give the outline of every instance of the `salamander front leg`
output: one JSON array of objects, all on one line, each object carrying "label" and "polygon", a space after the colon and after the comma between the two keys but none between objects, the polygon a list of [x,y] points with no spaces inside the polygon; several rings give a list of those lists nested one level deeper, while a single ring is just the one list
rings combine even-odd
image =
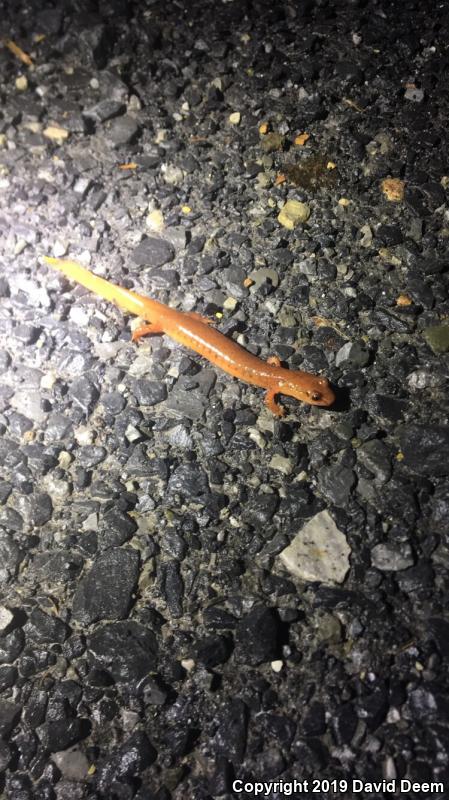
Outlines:
[{"label": "salamander front leg", "polygon": [[273,414],[280,417],[284,416],[286,412],[282,405],[276,402],[275,397],[277,393],[276,389],[269,389],[266,393],[264,402]]},{"label": "salamander front leg", "polygon": [[273,366],[280,367],[281,365],[281,361],[279,357],[274,355],[267,357],[267,363]]},{"label": "salamander front leg", "polygon": [[164,330],[159,326],[155,323],[147,323],[141,325],[134,330],[132,334],[132,341],[134,342],[146,335],[154,335],[163,334]]}]

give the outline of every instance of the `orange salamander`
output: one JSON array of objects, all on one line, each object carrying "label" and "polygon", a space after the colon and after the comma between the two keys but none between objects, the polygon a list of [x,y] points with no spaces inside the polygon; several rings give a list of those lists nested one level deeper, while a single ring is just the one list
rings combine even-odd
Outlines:
[{"label": "orange salamander", "polygon": [[44,257],[45,262],[100,296],[117,304],[120,308],[137,315],[147,321],[134,331],[132,336],[133,342],[146,334],[165,334],[174,340],[191,349],[236,378],[266,389],[265,403],[276,416],[284,416],[285,410],[275,399],[276,394],[283,394],[313,405],[328,407],[333,404],[335,397],[327,379],[306,372],[289,370],[283,367],[278,357],[272,356],[266,362],[248,352],[238,344],[209,326],[212,321],[195,312],[184,312],[173,309],[153,299],[143,296],[114,284],[94,274],[74,261]]}]

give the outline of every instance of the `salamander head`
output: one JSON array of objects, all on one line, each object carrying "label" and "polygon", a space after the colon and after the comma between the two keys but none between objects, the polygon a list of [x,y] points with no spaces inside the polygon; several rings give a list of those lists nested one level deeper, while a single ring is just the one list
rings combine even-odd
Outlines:
[{"label": "salamander head", "polygon": [[327,379],[306,373],[296,372],[292,371],[287,380],[282,382],[279,386],[279,392],[286,395],[307,403],[314,405],[327,407],[332,405],[335,400],[335,395]]}]

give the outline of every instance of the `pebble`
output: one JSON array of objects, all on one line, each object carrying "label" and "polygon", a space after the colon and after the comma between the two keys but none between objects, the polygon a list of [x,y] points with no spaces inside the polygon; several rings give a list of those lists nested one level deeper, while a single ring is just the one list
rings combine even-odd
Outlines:
[{"label": "pebble", "polygon": [[269,132],[261,138],[260,144],[265,153],[271,153],[280,150],[282,150],[285,142],[285,138],[282,134],[274,132]]},{"label": "pebble", "polygon": [[406,569],[414,565],[414,560],[410,545],[404,544],[399,548],[386,543],[374,546],[371,551],[371,561],[373,566],[382,571],[392,571],[394,572]]},{"label": "pebble", "polygon": [[301,529],[287,548],[281,552],[278,558],[282,564],[294,577],[306,582],[319,582],[329,585],[343,583],[349,569],[349,556],[351,551],[344,535],[338,528],[328,511],[321,511],[309,520]]},{"label": "pebble", "polygon": [[373,477],[374,481],[379,484],[385,484],[390,478],[392,473],[391,456],[388,448],[382,440],[374,439],[363,444],[357,451],[357,460],[366,467]]},{"label": "pebble", "polygon": [[320,469],[318,477],[318,485],[320,490],[329,502],[339,507],[345,507],[349,500],[352,489],[356,482],[356,477],[354,471],[339,464],[325,466]]},{"label": "pebble", "polygon": [[7,700],[0,700],[0,736],[7,738],[18,722],[21,714],[22,708],[19,704],[12,703]]},{"label": "pebble", "polygon": [[20,413],[34,422],[40,425],[43,424],[46,418],[46,413],[42,405],[42,400],[40,392],[30,389],[20,389],[22,388],[16,390],[11,398],[10,405]]},{"label": "pebble", "polygon": [[97,778],[98,787],[101,794],[109,794],[111,786],[130,785],[136,775],[142,774],[157,758],[157,752],[152,745],[145,732],[137,730],[120,745],[110,756],[105,763],[100,765]]},{"label": "pebble", "polygon": [[15,81],[15,85],[17,90],[21,92],[26,91],[28,88],[28,81],[26,77],[27,76],[19,76]]},{"label": "pebble", "polygon": [[243,617],[237,624],[235,633],[236,653],[237,658],[245,663],[253,665],[271,661],[275,658],[279,651],[280,622],[275,610],[264,606],[256,606],[253,610]]},{"label": "pebble", "polygon": [[47,493],[35,492],[30,496],[23,495],[16,500],[16,509],[21,515],[26,524],[31,527],[39,527],[46,524],[51,519],[53,512],[53,507],[51,499]]},{"label": "pebble", "polygon": [[79,717],[74,719],[61,719],[45,722],[42,726],[37,727],[36,732],[43,747],[50,753],[60,752],[76,744],[84,739],[90,734],[91,724],[86,718]]},{"label": "pebble", "polygon": [[308,205],[299,201],[291,199],[287,201],[282,208],[277,218],[279,223],[288,230],[292,230],[299,224],[305,223],[310,218],[310,209]]},{"label": "pebble", "polygon": [[150,212],[146,218],[146,224],[149,229],[156,232],[161,232],[164,228],[164,217],[162,211],[159,209],[150,210]]},{"label": "pebble", "polygon": [[167,241],[163,239],[154,237],[145,237],[135,249],[131,256],[134,263],[140,267],[160,267],[173,260],[175,253],[174,247]]},{"label": "pebble", "polygon": [[14,617],[13,613],[9,609],[2,605],[0,608],[0,632],[4,632],[8,628]]},{"label": "pebble", "polygon": [[126,108],[125,103],[119,100],[109,99],[105,98],[89,108],[83,110],[83,116],[94,121],[96,123],[103,123],[122,114]]},{"label": "pebble", "polygon": [[421,103],[424,98],[424,91],[415,87],[410,87],[405,90],[404,95],[404,99],[411,101],[415,103]]},{"label": "pebble", "polygon": [[91,665],[101,668],[110,673],[113,679],[118,683],[128,685],[132,682],[140,680],[156,669],[157,643],[155,635],[143,625],[134,621],[121,621],[108,623],[96,629],[88,639],[88,655]]},{"label": "pebble", "polygon": [[400,447],[403,454],[403,463],[417,474],[436,477],[449,475],[449,460],[441,457],[443,453],[449,452],[449,427],[436,425],[408,425],[403,427],[400,433]]},{"label": "pebble", "polygon": [[423,330],[423,337],[434,353],[438,355],[449,351],[449,325],[438,325],[428,327]]},{"label": "pebble", "polygon": [[361,368],[367,365],[370,358],[370,354],[368,349],[362,342],[347,342],[337,351],[335,363],[337,367],[342,366],[353,368]]},{"label": "pebble", "polygon": [[133,143],[137,138],[140,132],[141,126],[138,120],[134,117],[126,115],[112,120],[106,134],[107,140],[113,148],[117,149]]},{"label": "pebble", "polygon": [[69,389],[69,393],[73,401],[86,415],[90,415],[95,405],[99,398],[99,392],[96,386],[87,378],[83,376],[73,382]]},{"label": "pebble", "polygon": [[381,183],[381,189],[384,195],[388,201],[393,202],[402,202],[404,198],[405,187],[405,183],[403,180],[396,178],[385,178]]},{"label": "pebble", "polygon": [[43,135],[56,143],[56,144],[61,145],[67,140],[70,134],[68,130],[61,127],[53,126],[49,126],[43,130]]},{"label": "pebble", "polygon": [[64,778],[78,782],[87,779],[89,765],[89,761],[84,753],[78,747],[74,747],[60,752],[56,752],[52,754],[52,760],[56,765]]},{"label": "pebble", "polygon": [[167,391],[164,384],[156,381],[151,381],[144,379],[140,379],[133,382],[133,393],[137,401],[140,406],[153,406],[165,400],[167,396]]},{"label": "pebble", "polygon": [[133,592],[137,584],[139,569],[139,556],[136,550],[116,548],[112,547],[95,560],[89,572],[80,581],[74,595],[72,609],[75,619],[80,623],[88,625],[101,619],[117,620],[125,617],[131,605]]},{"label": "pebble", "polygon": [[246,748],[248,723],[248,710],[244,702],[238,698],[230,698],[223,709],[218,711],[216,716],[217,730],[214,739],[214,749],[217,756],[221,755],[228,759],[232,764],[240,764],[243,760]]},{"label": "pebble", "polygon": [[294,462],[290,459],[277,455],[270,460],[269,467],[278,471],[285,475],[290,475],[294,470]]}]

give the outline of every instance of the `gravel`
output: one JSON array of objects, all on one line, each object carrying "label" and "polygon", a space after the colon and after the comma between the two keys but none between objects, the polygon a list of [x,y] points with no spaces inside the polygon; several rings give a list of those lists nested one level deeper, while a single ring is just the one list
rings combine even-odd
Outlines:
[{"label": "gravel", "polygon": [[[0,162],[0,793],[6,800],[178,800],[234,797],[233,780],[440,780],[446,787],[430,796],[444,798],[449,784],[447,556],[449,505],[447,174],[447,9],[444,4],[384,2],[318,3],[178,2],[35,4],[27,1],[2,7]],[[321,373],[331,380],[338,400],[331,410],[286,399],[287,416],[275,419],[263,405],[263,391],[239,382],[174,341],[159,335],[132,342],[129,316],[47,268],[40,256],[54,254],[80,261],[104,277],[176,308],[208,316],[217,328],[263,359],[275,354],[291,368]],[[12,52],[9,39],[31,58]]]}]

